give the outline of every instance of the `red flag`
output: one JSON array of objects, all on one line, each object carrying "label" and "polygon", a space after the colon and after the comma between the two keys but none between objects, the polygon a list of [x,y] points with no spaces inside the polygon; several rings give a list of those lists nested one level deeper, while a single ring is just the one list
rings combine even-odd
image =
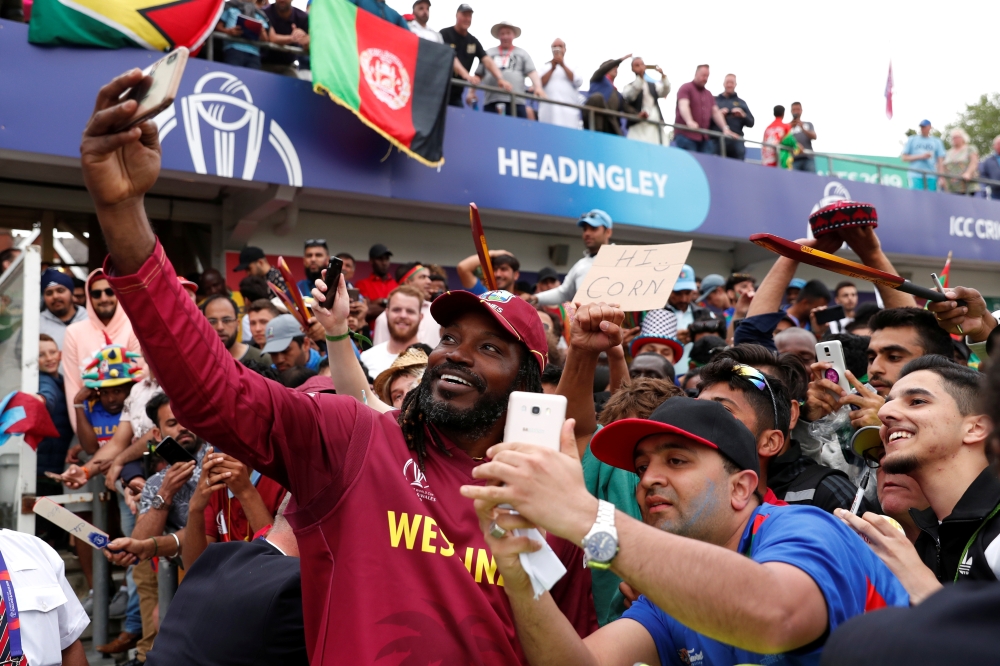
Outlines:
[{"label": "red flag", "polygon": [[949,251],[945,264],[939,276],[942,282],[943,287],[947,288],[949,283],[951,260],[952,262],[952,251]]},{"label": "red flag", "polygon": [[47,437],[58,437],[59,433],[54,424],[43,402],[31,394],[16,391],[7,395],[0,403],[0,446],[13,434],[24,434],[26,442],[35,450],[40,442]]},{"label": "red flag", "polygon": [[886,104],[885,110],[887,119],[892,119],[893,115],[892,97],[893,93],[893,82],[892,65],[890,60],[885,92]]}]

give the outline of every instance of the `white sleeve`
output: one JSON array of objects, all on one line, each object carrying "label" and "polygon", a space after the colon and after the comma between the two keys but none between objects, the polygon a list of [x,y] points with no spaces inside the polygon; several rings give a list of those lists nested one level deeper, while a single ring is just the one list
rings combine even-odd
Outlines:
[{"label": "white sleeve", "polygon": [[554,289],[543,292],[537,296],[538,304],[544,306],[554,306],[559,305],[572,299],[576,292],[577,286],[579,261],[570,270],[562,284]]},{"label": "white sleeve", "polygon": [[[56,609],[59,626],[60,638],[60,650],[65,650],[78,639],[89,624],[90,620],[76,594],[66,578],[64,571],[64,564],[59,557],[59,569],[58,574],[60,586],[67,598],[67,602]],[[101,553],[94,556],[103,556]]]}]

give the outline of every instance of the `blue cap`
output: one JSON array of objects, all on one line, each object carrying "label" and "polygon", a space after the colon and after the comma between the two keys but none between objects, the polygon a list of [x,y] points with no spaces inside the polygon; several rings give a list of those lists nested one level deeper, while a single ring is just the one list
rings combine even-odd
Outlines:
[{"label": "blue cap", "polygon": [[611,216],[603,210],[598,209],[594,209],[580,216],[578,222],[578,226],[582,226],[586,224],[594,227],[603,226],[609,229],[613,229],[613,222]]},{"label": "blue cap", "polygon": [[55,269],[49,268],[44,271],[41,275],[41,289],[43,293],[49,287],[55,285],[59,285],[63,286],[71,292],[75,289],[72,277]]},{"label": "blue cap", "polygon": [[689,265],[685,263],[682,268],[673,289],[674,292],[685,291],[691,291],[697,288],[695,280],[695,270]]},{"label": "blue cap", "polygon": [[799,278],[794,278],[790,281],[786,290],[791,288],[800,289],[804,288],[807,282],[803,279]]},{"label": "blue cap", "polygon": [[922,127],[927,126],[931,126],[931,122],[927,119],[923,119],[918,125]]}]

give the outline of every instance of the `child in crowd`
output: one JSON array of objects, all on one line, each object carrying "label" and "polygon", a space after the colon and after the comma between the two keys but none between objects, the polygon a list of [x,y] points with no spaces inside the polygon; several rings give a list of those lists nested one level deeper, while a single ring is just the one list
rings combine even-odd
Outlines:
[{"label": "child in crowd", "polygon": [[[60,373],[61,351],[53,338],[46,334],[41,334],[39,348],[39,385],[37,396],[45,405],[49,415],[59,433],[59,437],[50,437],[40,441],[37,450],[36,496],[57,495],[63,493],[61,484],[47,477],[46,473],[61,474],[65,465],[65,459],[74,434],[66,406],[63,377]],[[40,517],[36,521],[36,535],[54,547],[66,544],[66,532]]]},{"label": "child in crowd", "polygon": [[125,400],[138,377],[140,370],[132,360],[140,355],[129,352],[119,345],[108,345],[97,352],[83,373],[84,387],[75,395],[74,404],[78,421],[77,435],[83,450],[92,455],[112,437],[118,425]]}]

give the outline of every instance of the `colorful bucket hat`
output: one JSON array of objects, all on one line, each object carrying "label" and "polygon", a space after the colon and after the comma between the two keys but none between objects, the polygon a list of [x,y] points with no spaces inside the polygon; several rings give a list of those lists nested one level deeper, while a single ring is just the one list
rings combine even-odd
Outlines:
[{"label": "colorful bucket hat", "polygon": [[140,380],[141,369],[133,360],[140,358],[140,354],[126,350],[120,345],[111,344],[97,351],[86,367],[82,376],[85,386],[89,388],[106,388]]},{"label": "colorful bucket hat", "polygon": [[876,209],[871,204],[846,200],[842,200],[824,207],[810,215],[809,221],[814,237],[820,237],[842,228],[850,227],[869,226],[875,229],[878,225]]},{"label": "colorful bucket hat", "polygon": [[676,338],[677,332],[677,319],[674,312],[660,309],[648,311],[642,322],[640,334],[630,345],[630,355],[634,358],[638,350],[645,344],[654,342],[668,345],[673,349],[675,360],[680,360],[684,351],[683,347]]}]

